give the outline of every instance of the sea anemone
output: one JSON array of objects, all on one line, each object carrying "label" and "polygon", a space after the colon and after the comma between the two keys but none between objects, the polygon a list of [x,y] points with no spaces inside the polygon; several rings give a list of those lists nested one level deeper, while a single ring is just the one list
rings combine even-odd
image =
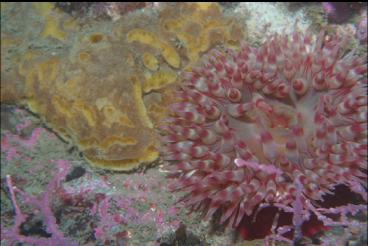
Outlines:
[{"label": "sea anemone", "polygon": [[[353,51],[346,52],[348,38],[328,35],[323,31],[317,36],[307,32],[294,31],[291,35],[274,35],[259,47],[251,47],[245,43],[238,51],[230,49],[225,51],[213,50],[204,56],[200,64],[190,72],[184,72],[178,94],[178,101],[170,106],[171,114],[163,128],[164,134],[162,151],[165,159],[174,162],[169,168],[173,179],[172,189],[186,193],[181,200],[193,210],[202,211],[207,219],[217,214],[218,222],[237,229],[246,224],[245,238],[263,238],[282,225],[280,213],[290,213],[288,232],[300,233],[303,222],[315,217],[325,225],[332,225],[338,221],[322,214],[343,214],[356,209],[347,209],[341,205],[351,205],[351,201],[327,206],[323,203],[330,195],[334,196],[341,187],[358,197],[361,204],[367,201],[366,187],[367,153],[367,99],[366,60],[355,56]],[[267,211],[272,217],[266,219],[267,226],[256,235],[250,235],[250,230]],[[286,232],[278,228],[281,236]]]}]

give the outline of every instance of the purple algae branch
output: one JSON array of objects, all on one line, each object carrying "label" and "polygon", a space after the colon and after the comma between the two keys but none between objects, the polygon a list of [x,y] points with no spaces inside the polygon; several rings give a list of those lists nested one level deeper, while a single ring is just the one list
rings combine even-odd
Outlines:
[{"label": "purple algae branch", "polygon": [[[74,246],[78,245],[76,242],[65,237],[63,233],[59,229],[56,220],[51,208],[51,204],[52,196],[57,188],[60,187],[61,183],[65,178],[70,169],[70,165],[67,161],[61,160],[57,160],[58,172],[47,185],[47,189],[38,197],[30,195],[14,186],[10,175],[6,175],[6,183],[9,190],[10,196],[15,212],[15,221],[12,227],[10,229],[1,226],[1,238],[6,240],[6,245],[14,245],[18,242],[34,245],[55,246]],[[24,214],[17,203],[16,194],[27,204],[36,208],[42,216],[46,226],[46,230],[52,237],[42,237],[26,236],[21,234],[20,227],[27,220],[28,215]]]}]

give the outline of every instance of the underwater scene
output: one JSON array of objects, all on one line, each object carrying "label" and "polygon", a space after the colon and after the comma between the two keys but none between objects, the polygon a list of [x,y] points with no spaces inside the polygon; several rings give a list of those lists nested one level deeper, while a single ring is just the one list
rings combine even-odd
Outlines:
[{"label": "underwater scene", "polygon": [[159,2],[83,2],[23,3],[1,2],[1,246],[224,246],[293,245],[356,246],[367,245],[367,32],[367,2],[274,3],[262,2],[163,3]]}]

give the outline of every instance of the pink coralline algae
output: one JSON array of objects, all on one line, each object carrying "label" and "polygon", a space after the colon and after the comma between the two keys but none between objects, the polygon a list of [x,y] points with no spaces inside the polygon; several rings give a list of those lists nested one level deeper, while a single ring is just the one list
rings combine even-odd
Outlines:
[{"label": "pink coralline algae", "polygon": [[101,218],[98,224],[94,230],[94,234],[95,238],[101,241],[105,244],[115,241],[119,240],[123,240],[123,238],[127,239],[127,235],[123,236],[123,231],[113,232],[121,225],[125,225],[128,221],[122,216],[118,214],[114,214],[109,211],[111,204],[112,199],[109,197],[105,197],[99,202],[94,204],[91,210],[92,215],[97,215]]},{"label": "pink coralline algae", "polygon": [[[72,246],[77,245],[77,243],[65,237],[63,233],[60,231],[53,213],[51,207],[53,196],[56,191],[60,187],[61,183],[65,178],[70,168],[70,164],[66,161],[62,160],[57,160],[59,171],[50,182],[47,187],[47,190],[39,197],[32,196],[14,186],[11,178],[8,174],[6,178],[7,185],[15,212],[15,220],[14,225],[10,228],[1,227],[1,238],[6,241],[6,245],[14,245],[19,242],[32,245],[59,246]],[[23,202],[35,208],[35,212],[38,211],[43,217],[46,227],[46,232],[52,235],[49,237],[38,237],[21,235],[21,225],[28,219],[28,215],[21,211],[16,198],[17,193]]]},{"label": "pink coralline algae", "polygon": [[[165,145],[161,149],[166,160],[175,162],[169,167],[173,180],[172,189],[187,193],[182,199],[193,211],[202,211],[207,219],[216,213],[220,223],[239,230],[245,239],[265,238],[271,240],[288,240],[312,235],[317,229],[335,225],[351,226],[345,216],[366,209],[367,131],[367,71],[366,60],[355,56],[353,52],[345,52],[347,37],[327,36],[324,31],[317,35],[296,31],[289,35],[274,35],[258,48],[245,45],[238,51],[232,50],[221,51],[215,50],[204,56],[201,65],[183,75],[183,81],[178,93],[180,101],[171,105],[171,115],[163,127]],[[351,197],[358,201],[356,206],[351,202]]]},{"label": "pink coralline algae", "polygon": [[[6,160],[8,161],[12,161],[13,159],[21,157],[21,156],[18,152],[15,143],[27,149],[28,150],[33,151],[34,148],[38,142],[38,141],[40,137],[43,132],[47,132],[42,128],[35,128],[32,133],[30,137],[27,139],[23,138],[16,134],[8,133],[4,134],[4,138],[1,141],[1,151],[5,153],[6,155]],[[16,126],[19,131],[25,127],[25,126],[30,123],[27,123],[19,125]]]}]

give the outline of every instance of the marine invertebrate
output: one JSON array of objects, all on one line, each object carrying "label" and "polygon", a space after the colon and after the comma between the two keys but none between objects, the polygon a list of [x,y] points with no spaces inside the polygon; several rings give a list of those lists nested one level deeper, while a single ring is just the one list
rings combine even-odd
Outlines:
[{"label": "marine invertebrate", "polygon": [[[129,63],[131,60],[124,61],[115,55],[118,51],[122,57],[130,57],[130,52],[125,52],[121,45],[115,46],[116,41],[109,41],[105,33],[97,32],[92,32],[86,35],[80,36],[74,47],[59,54],[46,54],[32,49],[28,52],[23,52],[17,56],[1,56],[2,61],[1,102],[16,103],[25,105],[33,112],[37,114],[56,132],[65,140],[77,145],[79,149],[93,165],[107,169],[122,170],[128,170],[136,168],[141,165],[152,162],[158,157],[158,153],[154,146],[155,139],[151,121],[147,115],[146,110],[142,97],[142,90],[143,78],[134,75],[135,71]],[[21,11],[26,7],[31,11],[38,11],[45,20],[45,26],[41,28],[40,33],[58,33],[67,31],[66,24],[73,22],[70,17],[61,12],[54,9],[53,4],[39,4],[41,5],[22,6]],[[42,35],[39,37],[50,39],[54,42],[69,43],[74,31],[79,29],[77,25],[61,39],[59,35]],[[8,54],[7,50],[15,47],[11,41],[8,46],[1,45],[2,51]],[[115,72],[125,67],[123,75]],[[52,26],[48,20],[48,16],[53,16]],[[12,63],[17,60],[17,66]],[[101,62],[102,66],[96,65]]]},{"label": "marine invertebrate", "polygon": [[[224,17],[218,4],[176,4],[162,5],[155,15],[147,14],[149,10],[132,12],[127,16],[122,12],[143,7],[140,3],[107,6],[123,7],[114,10],[121,10],[121,19],[114,22],[99,22],[87,28],[81,19],[74,19],[51,3],[31,4],[25,3],[20,5],[6,4],[9,9],[1,8],[3,19],[14,19],[11,9],[16,8],[17,18],[25,20],[14,33],[12,25],[5,23],[2,29],[1,55],[1,102],[24,104],[43,119],[45,123],[65,140],[77,146],[91,164],[102,168],[116,170],[132,170],[156,160],[158,156],[156,145],[157,140],[154,127],[167,113],[167,105],[171,99],[168,88],[177,81],[177,73],[181,71],[191,62],[195,62],[201,52],[205,52],[213,46],[213,41],[237,44],[242,33],[234,18]],[[46,49],[33,48],[32,41],[37,47],[40,40],[50,43],[50,47]],[[27,36],[29,25],[34,25],[33,36]],[[172,40],[176,39],[184,43],[180,50]],[[31,18],[36,14],[40,17],[41,26]],[[89,11],[90,5],[86,4],[82,11]],[[191,37],[180,38],[185,33],[190,33]],[[67,5],[67,10],[75,7]],[[167,23],[176,24],[168,27]]]},{"label": "marine invertebrate", "polygon": [[[127,170],[137,168],[139,164],[150,163],[158,157],[158,153],[154,148],[155,141],[151,122],[147,115],[142,98],[142,86],[139,78],[135,76],[129,76],[130,72],[128,65],[118,62],[114,63],[127,67],[127,74],[117,73],[101,67],[96,67],[96,60],[105,60],[108,65],[115,59],[111,53],[116,48],[112,48],[105,56],[98,55],[98,49],[91,49],[75,54],[75,63],[84,68],[73,70],[73,63],[58,58],[40,57],[31,52],[26,55],[20,63],[19,72],[25,81],[25,103],[30,110],[39,114],[51,128],[66,140],[74,142],[93,165],[114,170]],[[61,73],[61,67],[70,67],[67,73]],[[81,93],[90,83],[94,85],[85,93]],[[90,38],[85,42],[91,46]],[[27,63],[33,63],[33,67],[28,67]]]},{"label": "marine invertebrate", "polygon": [[170,5],[161,12],[160,15],[161,28],[164,33],[171,33],[171,39],[175,42],[174,46],[181,50],[184,56],[187,65],[193,65],[199,58],[202,53],[207,51],[215,45],[220,44],[231,46],[237,46],[244,37],[245,34],[243,29],[235,18],[224,17],[222,13],[222,9],[219,4],[211,3],[185,3],[187,4]]},{"label": "marine invertebrate", "polygon": [[[323,204],[327,194],[339,192],[338,186],[345,186],[363,200],[367,201],[366,187],[367,153],[367,81],[365,76],[367,69],[365,60],[343,50],[348,38],[326,35],[323,31],[317,36],[296,31],[289,35],[275,35],[258,48],[245,45],[238,51],[228,49],[223,52],[215,49],[203,57],[201,65],[183,75],[183,85],[178,93],[179,101],[171,105],[171,115],[163,128],[165,145],[161,148],[166,160],[178,161],[170,167],[172,177],[176,177],[172,185],[173,190],[179,190],[188,193],[182,199],[191,209],[202,211],[208,219],[217,212],[221,215],[219,222],[242,230],[244,237],[250,239],[264,237],[277,227],[281,236],[292,229],[281,232],[281,226],[285,225],[278,216],[283,213],[293,213],[294,227],[294,234],[298,234],[297,228],[314,216],[326,225],[338,223],[321,214],[328,213]],[[335,207],[334,213],[345,214],[347,208]],[[268,223],[261,219],[262,213],[269,213]]]}]

